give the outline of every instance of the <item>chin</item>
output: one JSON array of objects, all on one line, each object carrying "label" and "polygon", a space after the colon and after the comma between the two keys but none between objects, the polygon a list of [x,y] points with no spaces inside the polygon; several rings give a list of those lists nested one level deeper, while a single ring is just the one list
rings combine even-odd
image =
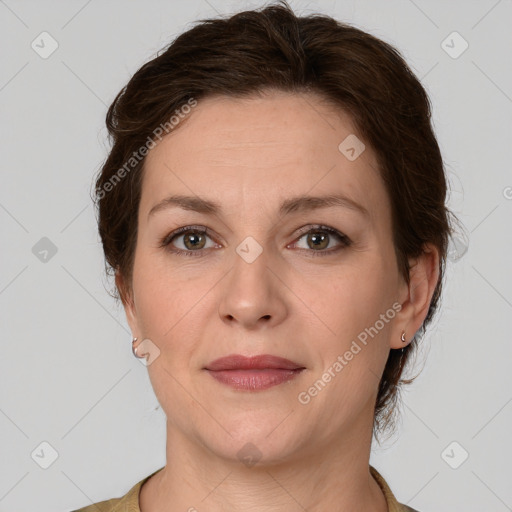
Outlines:
[{"label": "chin", "polygon": [[253,421],[247,418],[247,413],[245,413],[245,421],[234,421],[224,427],[231,435],[224,431],[220,437],[212,438],[204,431],[203,443],[215,454],[226,461],[245,464],[249,468],[262,465],[270,466],[282,463],[286,460],[291,459],[304,442],[300,442],[308,436],[301,434],[297,424],[290,422],[286,429],[280,423],[285,416],[276,421],[274,416],[270,419],[261,418],[261,416]]}]

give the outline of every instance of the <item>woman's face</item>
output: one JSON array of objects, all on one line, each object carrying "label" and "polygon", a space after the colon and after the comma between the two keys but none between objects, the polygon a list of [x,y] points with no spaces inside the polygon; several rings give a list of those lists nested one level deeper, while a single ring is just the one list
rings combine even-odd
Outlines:
[{"label": "woman's face", "polygon": [[[401,347],[397,312],[408,291],[399,274],[392,240],[390,204],[371,148],[359,146],[349,116],[321,103],[317,96],[274,93],[263,98],[237,99],[218,97],[200,101],[184,124],[164,138],[146,157],[138,222],[138,232],[133,273],[132,303],[125,306],[133,336],[150,340],[161,353],[147,366],[152,384],[168,420],[168,429],[220,456],[235,460],[247,452],[268,461],[302,456],[329,447],[338,437],[371,433],[376,392],[390,348]],[[265,354],[288,359],[300,370],[227,371],[217,374],[207,369],[215,359],[236,354],[248,357]],[[296,199],[303,197],[343,196],[347,200],[329,204]],[[200,199],[218,205],[217,211],[195,211]],[[171,196],[189,196],[188,208],[167,200]],[[176,229],[189,226],[207,233],[185,232],[169,237]],[[240,384],[241,388],[223,382],[220,376]],[[260,387],[254,390],[242,387],[249,383]],[[270,378],[280,383],[265,388]]]}]

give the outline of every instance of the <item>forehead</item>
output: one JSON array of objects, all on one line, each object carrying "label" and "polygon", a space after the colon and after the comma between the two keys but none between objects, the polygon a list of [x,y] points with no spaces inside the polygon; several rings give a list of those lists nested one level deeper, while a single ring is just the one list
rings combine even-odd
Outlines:
[{"label": "forehead", "polygon": [[295,94],[280,92],[273,92],[262,97],[234,98],[224,96],[210,97],[198,102],[181,126],[162,139],[146,156],[141,204],[141,211],[149,211],[152,205],[173,192],[211,198],[217,202],[237,204],[243,196],[245,203],[253,196],[255,205],[271,196],[279,196],[276,204],[289,196],[308,193],[316,195],[341,192],[364,205],[374,215],[373,206],[386,200],[374,152],[367,145],[359,157],[351,161],[339,149],[340,143],[357,135],[349,115],[312,94]]}]

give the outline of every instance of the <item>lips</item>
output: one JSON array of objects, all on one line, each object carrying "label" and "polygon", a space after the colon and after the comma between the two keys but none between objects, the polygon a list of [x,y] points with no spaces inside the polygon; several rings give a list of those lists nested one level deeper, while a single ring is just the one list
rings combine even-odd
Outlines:
[{"label": "lips", "polygon": [[293,361],[283,358],[266,354],[251,357],[247,357],[240,355],[232,355],[220,358],[208,364],[205,369],[212,371],[239,370],[262,370],[269,369],[292,370],[305,369],[302,365]]},{"label": "lips", "polygon": [[215,380],[236,390],[256,392],[265,390],[292,380],[298,376],[305,368],[298,363],[279,357],[266,354],[251,357],[247,357],[239,355],[232,355],[218,359],[210,363],[204,368]]}]

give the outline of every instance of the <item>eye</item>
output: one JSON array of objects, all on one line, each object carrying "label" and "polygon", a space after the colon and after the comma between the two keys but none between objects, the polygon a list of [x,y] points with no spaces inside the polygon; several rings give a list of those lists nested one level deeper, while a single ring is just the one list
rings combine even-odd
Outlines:
[{"label": "eye", "polygon": [[[203,256],[203,250],[217,246],[215,245],[206,246],[207,239],[213,239],[209,229],[203,226],[184,226],[174,231],[160,240],[159,247],[164,248],[174,254],[190,256]],[[351,245],[352,241],[345,235],[341,233],[336,229],[321,225],[315,226],[307,226],[301,229],[303,233],[299,239],[286,247],[295,247],[299,241],[306,237],[307,248],[299,247],[299,249],[308,252],[312,256],[327,256],[339,251]],[[334,248],[330,247],[333,238],[338,240],[338,246]],[[174,240],[178,240],[182,247],[175,245]],[[308,231],[304,232],[307,227]]]},{"label": "eye", "polygon": [[[212,248],[206,246],[206,239],[210,237],[208,229],[202,226],[186,226],[177,229],[165,237],[161,240],[159,246],[165,248],[172,253],[189,256],[201,256],[203,249]],[[181,238],[181,247],[176,247],[173,242],[176,238],[179,242]]]},{"label": "eye", "polygon": [[[326,256],[339,251],[351,245],[351,240],[345,235],[333,228],[326,226],[318,225],[311,228],[297,240],[299,241],[305,237],[306,248],[300,248],[307,251],[313,256]],[[332,247],[329,248],[331,242],[333,238],[339,241],[338,246],[333,249]],[[297,245],[296,241],[291,245]]]}]

